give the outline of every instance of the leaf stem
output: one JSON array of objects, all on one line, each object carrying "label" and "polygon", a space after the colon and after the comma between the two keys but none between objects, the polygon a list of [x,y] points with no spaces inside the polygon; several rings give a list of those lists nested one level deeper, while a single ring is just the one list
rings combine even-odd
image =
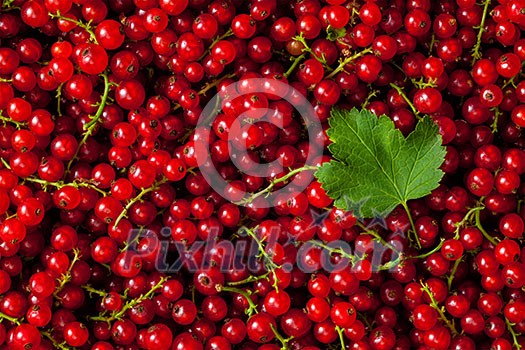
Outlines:
[{"label": "leaf stem", "polygon": [[416,245],[418,249],[421,249],[421,243],[417,234],[417,231],[416,231],[414,222],[408,206],[407,203],[403,202],[404,203],[401,203],[405,210],[407,214],[411,227],[410,229],[414,238]]}]

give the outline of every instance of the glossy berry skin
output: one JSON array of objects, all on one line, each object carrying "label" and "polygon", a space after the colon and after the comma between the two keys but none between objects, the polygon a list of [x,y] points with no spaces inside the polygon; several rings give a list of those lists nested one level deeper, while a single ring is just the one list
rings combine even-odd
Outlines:
[{"label": "glossy berry skin", "polygon": [[275,321],[272,317],[265,313],[259,313],[259,314],[252,316],[248,321],[246,325],[248,338],[253,341],[257,343],[266,343],[272,340],[274,336],[271,326],[276,327]]},{"label": "glossy berry skin", "polygon": [[67,324],[64,328],[64,338],[67,344],[71,346],[75,346],[76,347],[81,346],[87,342],[89,335],[89,333],[85,325],[79,322],[72,322]]},{"label": "glossy berry skin", "polygon": [[[525,5],[523,1],[425,0],[355,2],[340,0],[16,0],[4,1],[0,15],[0,265],[0,348],[21,350],[63,348],[102,350],[324,349],[345,347],[351,349],[510,349],[522,343],[525,326],[524,184],[525,164],[525,84],[520,73],[525,56]],[[339,116],[356,107],[382,119],[369,136],[357,140],[362,124],[338,137]],[[341,188],[333,188],[323,176],[332,163],[353,168],[331,174]],[[353,149],[345,156],[339,151],[352,142],[362,143],[367,157]],[[415,158],[436,161],[435,169],[410,167]],[[393,201],[382,212],[370,206],[371,199],[380,204],[383,194]],[[385,184],[370,191],[360,181],[382,178]],[[388,145],[408,144],[411,150],[383,150]],[[378,136],[384,126],[396,128],[383,138]],[[426,123],[430,131],[424,137],[419,133]],[[418,177],[423,169],[436,176]]]}]

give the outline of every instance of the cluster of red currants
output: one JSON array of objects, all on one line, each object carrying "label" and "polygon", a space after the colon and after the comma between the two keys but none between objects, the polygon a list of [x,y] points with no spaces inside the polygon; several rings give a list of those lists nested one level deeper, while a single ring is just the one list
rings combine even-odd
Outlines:
[{"label": "cluster of red currants", "polygon": [[[376,0],[2,0],[0,17],[0,350],[88,349],[93,350],[177,350],[462,349],[517,350],[525,343],[525,253],[523,249],[525,177],[525,82],[521,68],[525,59],[525,0]],[[378,115],[387,115],[405,136],[412,132],[420,119],[429,114],[439,128],[446,151],[441,185],[426,197],[408,202],[408,211],[400,206],[385,218],[361,219],[336,207],[312,174],[315,168],[331,159],[326,131],[333,106],[366,108]],[[321,127],[315,135],[294,108],[306,96]],[[226,186],[219,191],[209,182],[200,160],[209,158]],[[323,268],[326,255],[332,264],[348,259],[349,266],[331,271]],[[211,121],[203,112],[213,96],[218,96]],[[264,176],[252,173],[257,163],[272,165]],[[235,99],[226,93],[233,82],[238,84]],[[351,247],[352,253],[335,245],[337,241]],[[160,261],[174,268],[159,272]],[[233,255],[225,247],[234,242],[237,249]],[[307,164],[308,156],[317,152],[314,164]]]}]

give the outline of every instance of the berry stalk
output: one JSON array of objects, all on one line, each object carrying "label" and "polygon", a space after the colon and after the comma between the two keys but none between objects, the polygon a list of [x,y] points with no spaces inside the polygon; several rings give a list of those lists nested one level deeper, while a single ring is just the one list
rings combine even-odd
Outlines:
[{"label": "berry stalk", "polygon": [[107,73],[103,73],[99,75],[102,76],[104,83],[104,89],[102,97],[99,105],[95,115],[90,118],[90,122],[84,125],[84,133],[82,134],[82,138],[79,143],[76,151],[73,157],[68,163],[67,168],[68,173],[74,161],[77,158],[81,148],[86,142],[87,140],[94,132],[102,115],[107,102],[108,97],[110,88],[110,85]]},{"label": "berry stalk", "polygon": [[459,334],[456,329],[453,321],[449,320],[446,316],[444,312],[444,307],[440,306],[439,305],[435,299],[433,294],[431,290],[429,289],[428,285],[422,282],[421,281],[421,285],[424,292],[426,292],[430,299],[431,300],[430,305],[433,308],[438,312],[439,319],[443,322],[444,322],[445,326],[450,330],[452,337],[455,337],[459,335]]},{"label": "berry stalk", "polygon": [[163,178],[155,183],[150,187],[142,189],[137,196],[136,196],[132,199],[130,199],[120,214],[115,221],[114,225],[117,226],[120,221],[121,220],[127,216],[127,213],[133,204],[139,201],[147,194],[154,191],[159,188],[159,186],[169,181],[165,178]]},{"label": "berry stalk", "polygon": [[286,181],[297,174],[305,171],[309,171],[316,170],[319,168],[316,166],[305,165],[305,166],[292,170],[285,175],[279,178],[272,180],[268,186],[262,190],[252,195],[248,198],[242,200],[236,203],[237,204],[244,205],[248,204],[252,202],[257,198],[263,195],[268,194],[272,191],[274,187],[278,184]]},{"label": "berry stalk", "polygon": [[479,24],[478,31],[476,41],[476,43],[472,50],[472,55],[473,59],[472,61],[472,65],[478,60],[482,57],[481,48],[481,46],[482,36],[485,30],[484,28],[487,17],[488,11],[491,1],[492,0],[484,0],[483,5],[483,12],[480,25]]}]

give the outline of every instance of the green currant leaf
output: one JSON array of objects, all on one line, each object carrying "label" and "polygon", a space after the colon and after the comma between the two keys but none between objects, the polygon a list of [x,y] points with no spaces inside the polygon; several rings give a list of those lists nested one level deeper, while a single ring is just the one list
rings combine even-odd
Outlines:
[{"label": "green currant leaf", "polygon": [[328,147],[334,159],[322,165],[315,175],[329,196],[335,200],[334,205],[342,209],[351,210],[360,218],[387,216],[399,203],[406,207],[409,200],[423,197],[437,187],[444,174],[439,168],[444,160],[446,150],[442,143],[438,128],[430,118],[426,117],[418,122],[414,131],[406,139],[387,116],[376,117],[371,111],[353,109],[351,110],[333,109],[329,121],[328,135],[333,143]]},{"label": "green currant leaf", "polygon": [[330,26],[328,26],[326,30],[327,34],[326,38],[331,41],[335,41],[340,38],[344,37],[346,35],[346,31],[345,28],[341,28],[337,29]]}]

